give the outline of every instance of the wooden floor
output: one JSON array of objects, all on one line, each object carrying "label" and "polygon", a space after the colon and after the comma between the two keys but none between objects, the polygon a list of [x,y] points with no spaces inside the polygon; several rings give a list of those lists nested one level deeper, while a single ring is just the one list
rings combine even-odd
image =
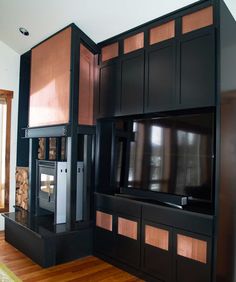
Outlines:
[{"label": "wooden floor", "polygon": [[16,276],[24,281],[30,282],[43,281],[56,281],[54,282],[65,281],[100,281],[117,281],[126,282],[143,281],[97,258],[92,256],[81,259],[68,263],[45,269],[36,264],[4,240],[4,232],[0,232],[0,262],[4,263]]}]

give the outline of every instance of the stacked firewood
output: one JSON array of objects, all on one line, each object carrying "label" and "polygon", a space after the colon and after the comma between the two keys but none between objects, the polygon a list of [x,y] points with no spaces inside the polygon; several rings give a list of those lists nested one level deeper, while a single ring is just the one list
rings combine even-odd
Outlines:
[{"label": "stacked firewood", "polygon": [[29,188],[28,181],[28,168],[26,167],[17,167],[16,170],[16,206],[20,207],[26,210],[28,209],[28,186]]},{"label": "stacked firewood", "polygon": [[38,154],[38,159],[41,160],[45,159],[45,148],[46,150],[45,145],[45,140],[46,142],[45,138],[39,138]]}]

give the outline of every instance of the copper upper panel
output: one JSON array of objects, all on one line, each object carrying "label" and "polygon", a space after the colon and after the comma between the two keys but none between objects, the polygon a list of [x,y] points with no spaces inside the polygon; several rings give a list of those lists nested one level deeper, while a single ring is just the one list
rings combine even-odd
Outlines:
[{"label": "copper upper panel", "polygon": [[205,241],[186,236],[178,234],[177,237],[177,253],[178,255],[192,259],[206,264],[207,262],[207,242]]},{"label": "copper upper panel", "polygon": [[142,32],[130,37],[129,37],[124,40],[124,54],[126,54],[133,51],[140,49],[144,47],[144,33]]},{"label": "copper upper panel", "polygon": [[110,214],[99,211],[96,211],[96,226],[97,226],[106,230],[111,231],[112,231],[112,215]]},{"label": "copper upper panel", "polygon": [[128,237],[132,239],[137,240],[137,231],[138,223],[135,221],[130,220],[120,217],[118,217],[118,234],[122,235],[126,237]]},{"label": "copper upper panel", "polygon": [[102,62],[109,60],[118,56],[119,54],[119,46],[118,42],[111,44],[102,48],[101,52],[102,58]]},{"label": "copper upper panel", "polygon": [[169,247],[169,231],[155,227],[149,225],[145,225],[145,243],[152,246],[168,251]]},{"label": "copper upper panel", "polygon": [[193,13],[183,16],[182,21],[182,33],[184,34],[201,28],[209,26],[213,24],[213,7],[211,6],[206,8],[205,8]]},{"label": "copper upper panel", "polygon": [[95,64],[95,55],[88,50],[82,43],[80,46],[80,71],[79,76],[80,74],[79,83],[79,103],[78,120],[79,124],[84,125],[93,125],[94,123],[94,97],[95,75]]},{"label": "copper upper panel", "polygon": [[151,29],[150,30],[149,37],[150,35],[149,42],[150,45],[158,43],[175,37],[175,20],[168,22],[158,26]]},{"label": "copper upper panel", "polygon": [[69,105],[70,81],[71,33],[71,29],[70,27],[52,37],[36,47],[32,49],[31,70],[30,93],[29,125],[30,127],[39,126],[44,126],[68,123],[69,119]]}]

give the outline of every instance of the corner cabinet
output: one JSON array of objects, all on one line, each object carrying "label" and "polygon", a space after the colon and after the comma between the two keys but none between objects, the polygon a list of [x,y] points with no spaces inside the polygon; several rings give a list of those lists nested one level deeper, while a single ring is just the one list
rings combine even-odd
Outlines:
[{"label": "corner cabinet", "polygon": [[94,237],[94,244],[95,254],[107,260],[124,267],[128,266],[132,268],[138,276],[142,276],[146,281],[179,282],[211,282],[212,251],[213,216],[188,212],[176,209],[123,198],[119,197],[96,193],[95,196],[95,203],[96,223]]},{"label": "corner cabinet", "polygon": [[99,106],[98,113],[99,117],[107,117],[116,116],[119,111],[120,106],[119,87],[118,83],[120,74],[119,69],[119,63],[117,60],[113,60],[113,61],[105,63],[101,66],[100,71],[99,80],[100,84],[99,91]]}]

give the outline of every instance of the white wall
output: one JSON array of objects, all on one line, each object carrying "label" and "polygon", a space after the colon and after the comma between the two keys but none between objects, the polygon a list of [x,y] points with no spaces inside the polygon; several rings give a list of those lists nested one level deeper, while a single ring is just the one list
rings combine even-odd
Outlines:
[{"label": "white wall", "polygon": [[[0,89],[2,89],[14,91],[14,94],[12,102],[11,129],[10,166],[10,202],[9,200],[10,211],[12,211],[15,203],[15,178],[16,156],[17,129],[18,102],[19,77],[20,55],[1,41],[0,42]],[[0,216],[0,230],[4,230],[4,220],[2,216]]]}]

